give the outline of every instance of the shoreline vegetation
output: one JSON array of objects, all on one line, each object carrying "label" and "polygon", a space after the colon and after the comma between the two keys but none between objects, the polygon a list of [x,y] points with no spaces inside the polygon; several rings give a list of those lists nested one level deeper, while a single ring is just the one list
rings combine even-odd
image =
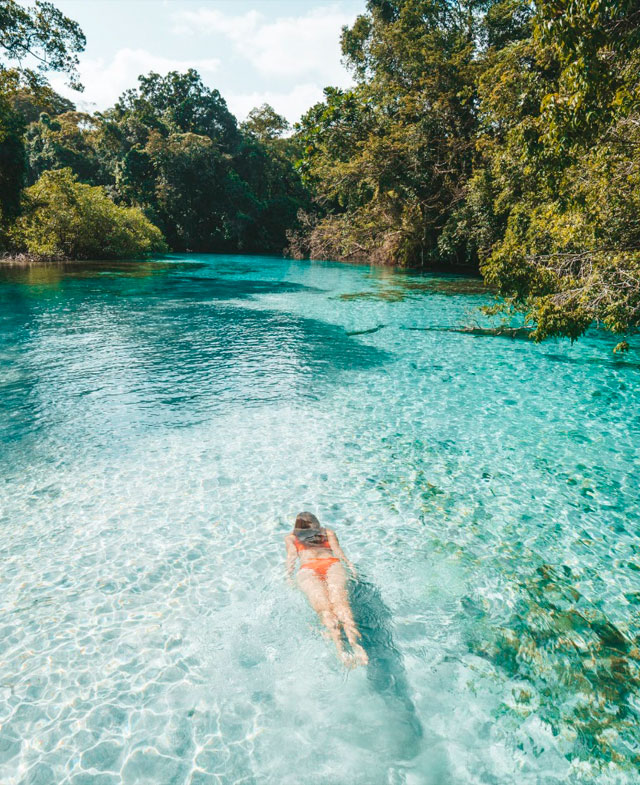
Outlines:
[{"label": "shoreline vegetation", "polygon": [[[162,260],[162,256],[177,253],[169,249],[150,254],[137,256],[103,257],[98,256],[82,257],[72,257],[60,255],[45,255],[24,251],[16,252],[6,251],[0,251],[0,266],[24,266],[31,265],[99,263],[113,261],[125,261],[129,262]],[[370,260],[362,259],[349,262],[349,264],[382,268],[410,274],[428,273],[436,275],[441,274],[483,281],[482,276],[477,267],[470,266],[453,268],[443,264],[435,264],[426,269],[422,267],[410,267],[396,263],[379,264]],[[279,258],[296,258],[289,254],[278,253],[234,252],[233,256],[261,256]],[[309,259],[311,261],[324,262],[342,262],[343,260],[303,257],[299,260]],[[486,285],[482,283],[482,291],[491,292],[492,290]],[[196,253],[188,249],[180,253],[188,255]],[[196,252],[205,256],[208,252]]]},{"label": "shoreline vegetation", "polygon": [[577,0],[561,10],[552,0],[462,0],[368,0],[352,26],[341,29],[342,60],[355,78],[352,89],[325,88],[324,100],[311,107],[293,127],[268,104],[255,108],[239,124],[216,89],[207,88],[196,71],[145,74],[108,109],[88,115],[49,87],[47,72],[66,72],[71,86],[79,88],[77,66],[86,41],[78,25],[49,3],[29,8],[8,0],[0,13],[0,254],[0,264],[32,264],[47,260],[145,258],[166,252],[275,254],[426,270],[481,274],[497,301],[486,313],[522,320],[536,342],[549,337],[579,338],[593,324],[626,338],[640,327],[640,87],[640,17],[630,0]]},{"label": "shoreline vegetation", "polygon": [[26,266],[36,264],[49,264],[62,262],[67,260],[59,259],[41,257],[33,254],[23,252],[17,253],[3,252],[5,253],[0,254],[0,266]]}]

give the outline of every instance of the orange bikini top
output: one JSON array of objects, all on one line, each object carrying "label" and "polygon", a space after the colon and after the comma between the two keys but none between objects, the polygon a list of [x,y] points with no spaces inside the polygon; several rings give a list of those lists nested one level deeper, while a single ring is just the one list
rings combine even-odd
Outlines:
[{"label": "orange bikini top", "polygon": [[295,537],[294,541],[296,549],[299,553],[299,551],[311,548],[325,548],[332,549],[325,535],[324,541],[317,543],[311,543],[307,544],[298,540],[297,536],[294,535]]}]

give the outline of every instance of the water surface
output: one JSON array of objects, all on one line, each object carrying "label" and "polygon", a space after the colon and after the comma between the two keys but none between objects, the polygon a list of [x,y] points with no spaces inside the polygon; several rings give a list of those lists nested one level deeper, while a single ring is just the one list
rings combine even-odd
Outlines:
[{"label": "water surface", "polygon": [[[640,481],[639,355],[613,356],[611,339],[595,331],[575,346],[456,332],[461,325],[484,324],[476,309],[489,299],[475,280],[257,257],[191,256],[141,264],[96,264],[5,269],[0,279],[0,782],[74,785],[251,783],[274,785],[544,785],[548,783],[636,783],[640,769],[640,581],[638,488]],[[348,672],[341,667],[304,601],[284,580],[282,538],[301,509],[311,509],[337,532],[363,577],[350,591],[372,666]]]}]

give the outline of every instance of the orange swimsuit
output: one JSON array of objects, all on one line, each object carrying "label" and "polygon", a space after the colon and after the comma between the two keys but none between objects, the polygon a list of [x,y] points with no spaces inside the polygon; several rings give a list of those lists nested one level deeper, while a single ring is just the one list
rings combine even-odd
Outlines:
[{"label": "orange swimsuit", "polygon": [[[329,568],[340,560],[338,558],[331,556],[311,559],[301,564],[300,569],[305,568],[312,569],[320,579],[326,579],[326,575]],[[319,544],[307,545],[299,541],[296,536],[294,542],[297,551],[305,550],[311,547],[318,547],[331,548],[327,540]]]}]

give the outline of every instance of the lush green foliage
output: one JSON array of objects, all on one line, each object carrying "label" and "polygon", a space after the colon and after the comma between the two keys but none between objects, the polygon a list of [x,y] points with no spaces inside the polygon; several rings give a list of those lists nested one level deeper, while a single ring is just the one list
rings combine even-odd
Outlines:
[{"label": "lush green foliage", "polygon": [[[84,39],[77,26],[44,1],[29,9],[9,0],[0,8],[0,51],[9,65],[29,55],[40,63],[40,72],[0,66],[0,212],[5,229],[20,214],[23,185],[71,189],[67,174],[58,182],[50,172],[70,168],[81,185],[100,186],[115,205],[139,208],[176,250],[280,252],[287,242],[293,255],[422,266],[479,267],[501,299],[496,310],[523,312],[536,340],[552,336],[579,337],[594,321],[622,335],[636,331],[640,322],[640,86],[640,10],[632,0],[368,0],[366,10],[342,35],[343,54],[357,81],[351,90],[325,89],[325,99],[308,110],[290,138],[288,122],[266,104],[253,110],[239,127],[218,91],[207,88],[196,72],[145,75],[108,111],[92,115],[81,113],[46,87],[41,71],[64,70],[72,77]],[[34,209],[30,200],[19,224],[22,238]]]},{"label": "lush green foliage", "polygon": [[[0,5],[0,247],[4,246],[7,226],[19,211],[20,195],[23,186],[26,160],[23,138],[26,123],[34,119],[33,110],[38,106],[49,108],[59,97],[48,87],[44,74],[48,71],[62,71],[68,74],[74,87],[81,88],[76,79],[77,53],[84,49],[85,39],[78,25],[66,17],[50,3],[37,0],[32,8],[25,7],[12,0],[4,0]],[[23,66],[24,60],[36,63],[36,70]]]},{"label": "lush green foliage", "polygon": [[8,221],[15,217],[19,211],[20,195],[23,183],[26,160],[23,138],[25,127],[24,121],[12,104],[11,100],[18,75],[13,72],[0,72],[0,232],[4,229]]},{"label": "lush green foliage", "polygon": [[70,168],[45,172],[36,183],[25,191],[26,208],[14,225],[12,233],[16,247],[36,256],[51,258],[90,259],[135,258],[166,251],[166,246],[159,230],[149,222],[138,208],[127,208],[115,205],[102,188],[79,183]]},{"label": "lush green foliage", "polygon": [[[50,3],[43,0],[35,0],[33,7],[25,7],[14,0],[4,0],[0,5],[0,49],[6,60],[17,63],[22,74],[32,84],[40,85],[42,81],[39,75],[51,71],[65,72],[69,75],[72,85],[81,89],[76,77],[76,70],[78,63],[77,53],[83,51],[86,41],[82,32],[77,23],[67,17]],[[26,68],[22,65],[24,61],[36,61],[36,71]]]},{"label": "lush green foliage", "polygon": [[[49,70],[66,71],[76,87],[77,53],[84,47],[84,37],[78,26],[49,3],[37,0],[31,9],[9,0],[0,7],[0,53],[9,65],[14,60],[21,67],[10,69],[0,63],[0,239],[6,247],[8,227],[20,211],[20,197],[24,185],[55,183],[46,172],[70,168],[81,183],[102,187],[115,204],[140,208],[165,236],[173,250],[281,252],[286,245],[286,231],[296,225],[298,209],[308,205],[307,194],[293,165],[296,146],[280,136],[288,129],[288,122],[267,105],[254,110],[240,129],[218,91],[207,89],[196,72],[141,75],[137,89],[128,90],[111,110],[93,115],[82,113],[50,89],[41,74]],[[65,248],[85,248],[84,238],[75,243],[66,242]],[[24,58],[37,64],[37,70],[22,68]]]},{"label": "lush green foliage", "polygon": [[315,208],[292,238],[293,254],[353,259],[361,258],[406,265],[479,264],[486,278],[502,297],[502,311],[523,310],[537,340],[550,336],[578,337],[593,321],[621,333],[636,331],[640,322],[640,160],[637,154],[640,144],[640,11],[632,0],[492,0],[451,3],[446,0],[369,0],[366,13],[342,33],[343,52],[358,81],[349,92],[327,89],[324,100],[306,113],[297,129],[302,148],[299,170],[315,196]]},{"label": "lush green foliage", "polygon": [[474,42],[479,33],[473,2],[457,3],[414,0],[407,2],[368,2],[368,14],[359,17],[352,28],[343,30],[343,52],[359,83],[352,91],[326,90],[326,101],[315,106],[303,117],[299,129],[304,151],[301,170],[325,215],[304,238],[297,238],[300,249],[312,254],[342,258],[365,258],[407,265],[466,262],[465,250],[452,243],[441,249],[437,242],[462,195],[462,188],[472,169],[475,119]]},{"label": "lush green foliage", "polygon": [[575,340],[594,321],[618,333],[634,332],[640,323],[640,225],[637,219],[640,202],[640,162],[637,153],[640,142],[640,95],[637,74],[640,63],[640,18],[634,3],[578,0],[570,3],[539,2],[525,38],[486,52],[479,88],[482,123],[478,138],[479,158],[467,201],[486,205],[483,213],[472,209],[471,233],[483,237],[481,258],[484,275],[505,299],[507,306],[523,310],[536,329],[533,337],[567,336]]},{"label": "lush green foliage", "polygon": [[263,142],[271,142],[279,137],[284,133],[290,130],[290,124],[284,117],[280,115],[268,104],[263,104],[262,106],[252,109],[249,113],[246,120],[241,124],[241,130]]},{"label": "lush green foliage", "polygon": [[26,138],[29,163],[29,182],[34,182],[45,170],[71,167],[85,183],[105,186],[115,202],[140,207],[162,231],[172,249],[200,251],[281,252],[286,244],[286,230],[295,225],[297,210],[307,203],[305,192],[293,164],[293,147],[279,136],[287,127],[286,121],[267,106],[254,111],[240,129],[218,91],[206,88],[195,70],[183,74],[172,72],[164,76],[152,73],[139,79],[139,88],[126,92],[112,109],[92,116],[72,111],[54,117],[44,114],[29,127]]}]

